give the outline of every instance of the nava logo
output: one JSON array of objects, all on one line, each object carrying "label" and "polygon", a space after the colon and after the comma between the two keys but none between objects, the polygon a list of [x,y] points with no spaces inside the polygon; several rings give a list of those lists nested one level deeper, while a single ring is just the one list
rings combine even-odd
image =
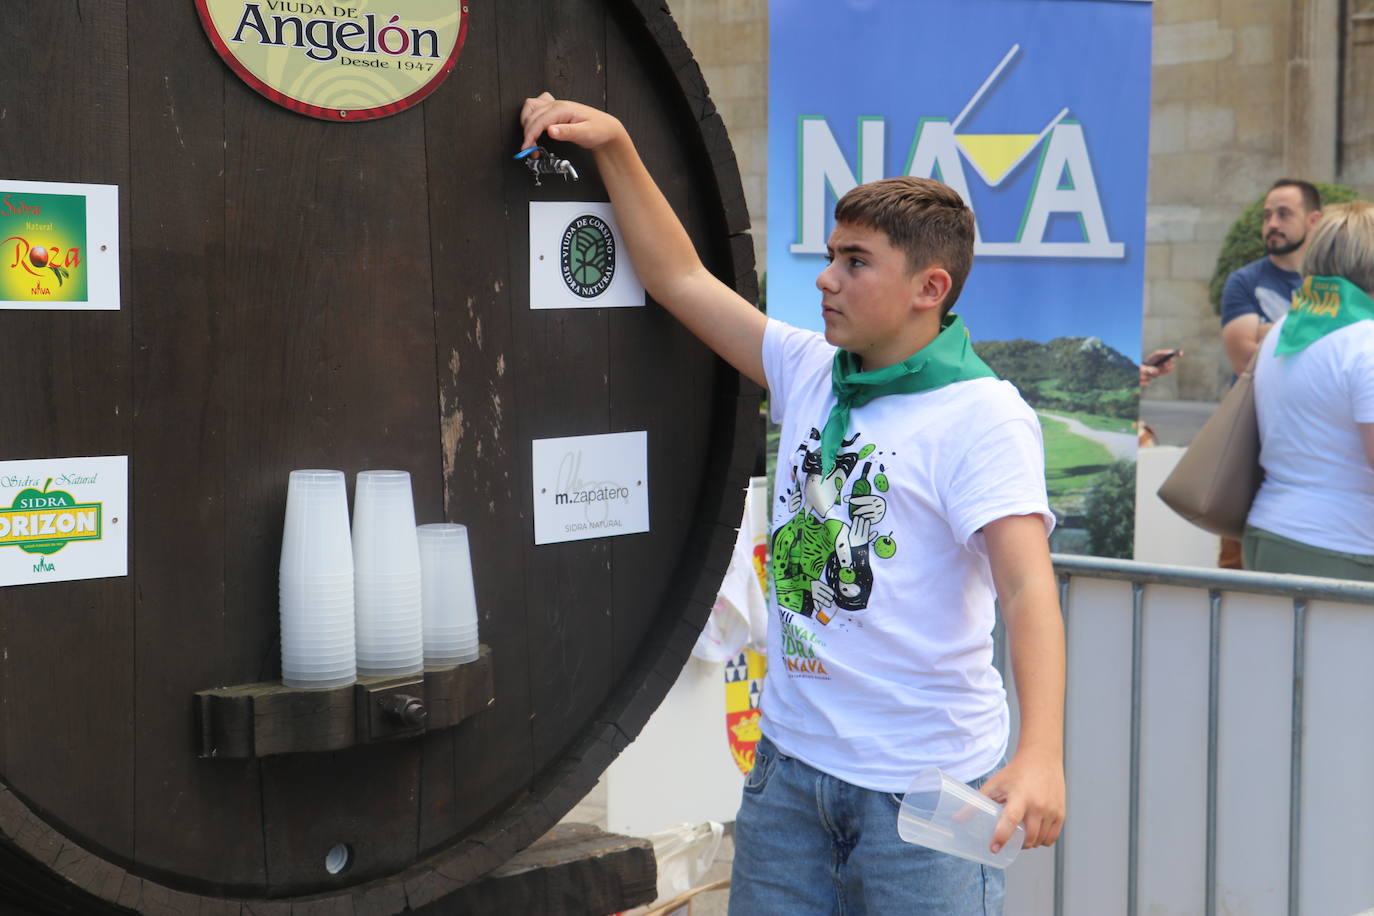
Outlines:
[{"label": "nava logo", "polygon": [[[975,255],[999,257],[1124,259],[1124,245],[1110,239],[1082,127],[1064,106],[1038,133],[980,133],[960,130],[971,113],[990,91],[1022,48],[1014,44],[954,118],[927,117],[920,120],[903,175],[940,179],[972,203],[965,162],[987,188],[1000,186],[1037,149],[1041,153],[1038,167],[1014,241],[986,241],[975,223]],[[789,247],[794,254],[824,254],[827,188],[838,198],[859,184],[885,177],[886,118],[859,119],[858,176],[850,166],[825,119],[821,117],[799,118],[798,242]],[[1052,214],[1077,215],[1080,241],[1050,241],[1045,239]]]},{"label": "nava logo", "polygon": [[0,508],[0,547],[16,546],[28,554],[53,555],[72,541],[100,540],[102,504],[78,504],[67,491],[48,491],[53,480],[49,477],[42,491],[28,488],[19,492],[9,509]]}]

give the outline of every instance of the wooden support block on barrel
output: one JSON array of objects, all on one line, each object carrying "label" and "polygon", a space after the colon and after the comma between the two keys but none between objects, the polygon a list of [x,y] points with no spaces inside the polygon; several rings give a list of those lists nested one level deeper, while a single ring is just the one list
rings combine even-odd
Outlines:
[{"label": "wooden support block on barrel", "polygon": [[603,916],[653,901],[656,897],[657,868],[651,843],[646,839],[607,833],[591,825],[568,823],[557,826],[484,879],[467,886],[433,906],[416,909],[417,914],[462,912],[466,916],[493,916],[509,914],[565,914],[569,916]]},{"label": "wooden support block on barrel", "polygon": [[[359,678],[357,684],[327,689],[292,688],[273,682],[241,685],[198,691],[196,697],[200,757],[239,759],[290,753],[333,751],[371,742],[412,736],[452,726],[495,703],[491,650],[483,645],[476,661],[460,665],[430,668],[418,675],[399,678]],[[417,703],[422,711],[412,715]]]}]

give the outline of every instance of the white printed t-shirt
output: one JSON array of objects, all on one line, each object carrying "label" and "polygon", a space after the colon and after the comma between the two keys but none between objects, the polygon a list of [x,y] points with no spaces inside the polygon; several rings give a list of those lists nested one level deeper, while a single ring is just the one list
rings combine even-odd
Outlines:
[{"label": "white printed t-shirt", "polygon": [[[1042,439],[1037,417],[1011,384],[990,377],[958,382],[931,391],[881,397],[853,410],[834,473],[821,479],[819,434],[834,403],[830,372],[835,350],[822,336],[770,319],[762,353],[774,422],[782,423],[770,539],[774,592],[770,597],[769,666],[762,701],[762,731],[785,753],[854,785],[885,792],[905,792],[918,769],[937,764],[955,778],[969,781],[992,771],[1007,751],[1009,717],[1004,685],[992,662],[995,593],[981,527],[1011,515],[1040,514],[1053,527],[1046,496]],[[857,487],[868,516],[881,512],[876,521],[851,518],[850,503]]]}]

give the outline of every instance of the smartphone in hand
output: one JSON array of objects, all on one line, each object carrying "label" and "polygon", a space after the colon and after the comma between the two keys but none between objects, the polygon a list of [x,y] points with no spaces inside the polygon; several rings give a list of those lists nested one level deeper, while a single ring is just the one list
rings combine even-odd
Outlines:
[{"label": "smartphone in hand", "polygon": [[1152,367],[1156,367],[1162,365],[1175,357],[1179,354],[1179,350],[1173,349],[1148,359],[1145,364]]}]

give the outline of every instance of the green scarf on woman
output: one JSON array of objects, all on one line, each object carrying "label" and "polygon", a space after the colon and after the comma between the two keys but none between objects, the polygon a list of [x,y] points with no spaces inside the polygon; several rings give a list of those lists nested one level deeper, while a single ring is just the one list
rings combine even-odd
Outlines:
[{"label": "green scarf on woman", "polygon": [[1274,351],[1276,355],[1296,353],[1327,334],[1361,320],[1374,319],[1374,300],[1356,285],[1339,276],[1318,276],[1308,275],[1293,294],[1292,303]]}]

